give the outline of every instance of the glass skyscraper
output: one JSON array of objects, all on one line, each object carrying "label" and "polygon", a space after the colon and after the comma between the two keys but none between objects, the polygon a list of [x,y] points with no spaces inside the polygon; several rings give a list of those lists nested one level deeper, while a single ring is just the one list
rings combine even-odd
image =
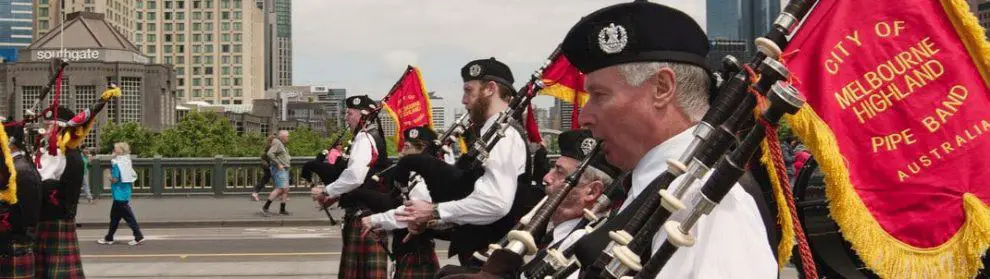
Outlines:
[{"label": "glass skyscraper", "polygon": [[27,46],[32,42],[32,0],[0,0],[0,57],[6,62],[17,61],[17,51]]}]

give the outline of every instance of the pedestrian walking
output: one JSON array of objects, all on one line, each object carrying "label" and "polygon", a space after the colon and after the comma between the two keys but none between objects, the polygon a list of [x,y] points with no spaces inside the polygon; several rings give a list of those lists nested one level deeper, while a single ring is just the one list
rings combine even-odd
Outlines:
[{"label": "pedestrian walking", "polygon": [[133,232],[134,240],[128,242],[128,245],[135,245],[142,244],[145,240],[137,222],[134,214],[129,204],[131,197],[133,184],[137,179],[137,174],[133,168],[130,156],[130,149],[128,144],[124,142],[120,142],[114,144],[111,174],[111,189],[113,202],[110,213],[111,223],[107,234],[103,239],[96,241],[101,244],[110,245],[114,243],[114,235],[118,227],[120,220],[124,219]]},{"label": "pedestrian walking", "polygon": [[270,216],[269,208],[272,202],[275,198],[280,198],[281,201],[279,214],[286,215],[290,214],[286,209],[286,203],[288,199],[289,175],[289,170],[291,157],[284,144],[288,142],[289,131],[281,130],[275,140],[271,141],[271,146],[266,153],[270,160],[270,168],[274,182],[275,189],[270,193],[266,202],[261,211],[264,216]]},{"label": "pedestrian walking", "polygon": [[266,140],[264,149],[261,156],[261,162],[263,174],[262,178],[256,184],[253,189],[252,195],[253,201],[259,201],[259,194],[266,184],[272,179],[271,164],[271,160],[268,155],[267,151],[271,148],[272,143],[275,139],[275,135],[269,135]]},{"label": "pedestrian walking", "polygon": [[84,148],[82,153],[83,167],[83,171],[82,192],[84,196],[91,205],[94,201],[94,198],[91,192],[91,189],[89,185],[89,175],[90,163],[93,152],[92,148]]}]

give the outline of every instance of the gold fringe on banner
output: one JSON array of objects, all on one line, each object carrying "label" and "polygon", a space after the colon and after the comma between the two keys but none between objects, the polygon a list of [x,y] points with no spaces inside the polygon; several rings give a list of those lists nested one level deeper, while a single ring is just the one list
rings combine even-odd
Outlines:
[{"label": "gold fringe on banner", "polygon": [[9,138],[4,129],[0,129],[0,150],[3,154],[4,163],[9,171],[10,175],[8,179],[8,186],[6,190],[0,192],[0,200],[9,204],[18,204],[16,178],[16,171],[11,152],[9,148]]},{"label": "gold fringe on banner", "polygon": [[781,270],[788,264],[792,254],[795,243],[795,235],[793,223],[781,185],[776,172],[776,168],[773,167],[773,161],[767,140],[763,140],[761,144],[761,155],[760,162],[764,165],[770,179],[773,190],[774,199],[776,203],[777,211],[777,222],[781,227],[781,232],[780,241],[777,248],[777,258],[778,266]]},{"label": "gold fringe on banner", "polygon": [[963,195],[966,220],[956,234],[940,246],[929,248],[917,248],[900,241],[883,229],[866,207],[850,181],[848,168],[839,150],[832,130],[821,120],[810,106],[805,105],[797,114],[785,116],[792,129],[809,149],[825,174],[826,190],[831,216],[840,226],[843,237],[851,243],[852,247],[863,261],[870,269],[883,278],[973,278],[982,267],[981,257],[990,245],[990,210],[980,199],[969,193]]}]

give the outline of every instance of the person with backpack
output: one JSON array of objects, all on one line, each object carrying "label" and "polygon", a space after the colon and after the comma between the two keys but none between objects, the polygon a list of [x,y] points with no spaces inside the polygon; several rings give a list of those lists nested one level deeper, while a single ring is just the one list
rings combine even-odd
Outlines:
[{"label": "person with backpack", "polygon": [[266,140],[263,154],[261,156],[261,163],[263,172],[263,176],[256,184],[253,189],[251,195],[254,201],[260,201],[259,193],[264,187],[272,178],[271,167],[270,169],[271,162],[267,152],[271,147],[272,143],[275,138],[275,135],[269,135]]}]

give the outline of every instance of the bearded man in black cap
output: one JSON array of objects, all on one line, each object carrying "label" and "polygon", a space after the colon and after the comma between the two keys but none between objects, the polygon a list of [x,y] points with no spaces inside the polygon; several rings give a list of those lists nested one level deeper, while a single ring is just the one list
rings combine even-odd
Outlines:
[{"label": "bearded man in black cap", "polygon": [[[369,203],[376,202],[364,196],[348,195],[359,188],[365,193],[379,191],[387,194],[385,187],[370,179],[371,175],[388,166],[387,152],[384,136],[375,117],[357,132],[349,149],[346,167],[337,179],[324,187],[313,187],[312,191],[313,197],[323,201],[330,200],[338,200],[341,207],[345,208],[343,235],[343,250],[339,271],[339,278],[387,278],[387,253],[377,240],[385,238],[383,234],[375,233],[368,235],[361,235],[362,224],[361,217],[374,213]],[[357,128],[362,118],[371,113],[378,105],[366,95],[348,97],[345,101],[347,106],[345,120],[350,130]]]},{"label": "bearded man in black cap", "polygon": [[[676,159],[684,153],[692,139],[692,130],[708,109],[710,73],[706,71],[705,57],[708,52],[708,40],[703,31],[694,20],[684,13],[669,7],[644,1],[609,6],[584,17],[569,31],[562,45],[562,52],[586,77],[586,89],[590,96],[579,118],[582,127],[589,127],[595,137],[604,140],[604,152],[609,162],[625,171],[632,170],[632,186],[628,197],[620,209],[620,213],[638,208],[628,208],[630,203],[640,195],[655,194],[642,192],[652,180],[667,169],[666,160]],[[679,249],[659,274],[658,278],[773,278],[777,277],[776,265],[757,201],[741,187],[734,187],[720,204],[708,215],[703,216],[690,233],[698,239],[694,246]],[[656,251],[668,236],[661,229],[653,239],[652,251]],[[695,182],[682,200],[690,202],[696,195],[701,183]],[[689,209],[673,214],[670,220],[683,221]]]},{"label": "bearded man in black cap", "polygon": [[[448,189],[474,189],[466,197],[455,200],[435,203],[414,199],[405,203],[405,211],[396,212],[398,222],[407,222],[411,232],[419,232],[426,225],[433,228],[457,224],[451,235],[450,254],[457,255],[463,266],[478,266],[471,259],[473,252],[485,250],[488,244],[496,242],[505,235],[532,204],[525,191],[528,187],[519,181],[528,181],[526,174],[527,147],[523,132],[517,128],[505,130],[505,135],[489,153],[489,157],[483,164],[483,174],[471,185],[439,185]],[[512,71],[504,64],[492,58],[472,61],[462,68],[461,73],[464,83],[462,100],[474,124],[482,128],[476,132],[482,136],[490,129],[500,128],[495,123],[499,113],[507,108],[508,103],[514,94]],[[431,185],[430,190],[435,198],[438,194],[435,185]]]},{"label": "bearded man in black cap", "polygon": [[[17,203],[11,205],[5,202],[0,202],[0,246],[0,278],[9,279],[26,278],[35,278],[35,262],[33,248],[36,238],[36,232],[41,206],[41,180],[39,174],[26,152],[24,125],[12,125],[4,128],[9,141],[8,145],[10,153],[3,153],[4,160],[9,156],[14,165],[16,175],[15,184]],[[5,174],[0,182],[4,184],[0,189],[6,191],[12,186],[7,183],[11,174],[5,160],[1,173]]]}]

